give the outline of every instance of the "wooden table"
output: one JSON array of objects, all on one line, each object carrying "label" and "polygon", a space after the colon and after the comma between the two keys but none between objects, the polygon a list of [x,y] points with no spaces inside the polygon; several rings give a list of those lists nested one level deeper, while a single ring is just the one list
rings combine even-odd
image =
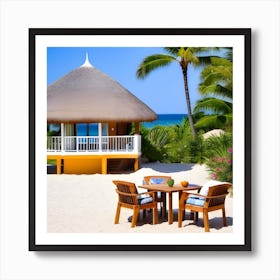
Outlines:
[{"label": "wooden table", "polygon": [[176,184],[172,187],[170,187],[166,184],[152,184],[148,185],[142,185],[138,187],[141,188],[147,189],[151,191],[155,191],[164,193],[165,196],[167,192],[168,194],[168,223],[171,224],[173,223],[173,212],[172,197],[172,193],[174,192],[178,192],[179,194],[179,200],[180,202],[180,198],[183,191],[189,191],[198,190],[202,187],[194,184],[190,184],[186,187],[181,186],[180,184]]}]

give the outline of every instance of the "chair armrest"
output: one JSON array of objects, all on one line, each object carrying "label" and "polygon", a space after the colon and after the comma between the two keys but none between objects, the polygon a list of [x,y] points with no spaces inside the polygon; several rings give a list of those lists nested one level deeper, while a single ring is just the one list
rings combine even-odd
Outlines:
[{"label": "chair armrest", "polygon": [[198,193],[192,193],[187,191],[183,191],[181,197],[182,200],[186,200],[190,195],[194,196],[203,197],[201,198],[206,198],[207,196],[202,195]]},{"label": "chair armrest", "polygon": [[149,191],[147,192],[141,193],[141,195],[149,195],[153,197],[153,200],[157,199],[156,198],[157,191]]},{"label": "chair armrest", "polygon": [[118,190],[115,191],[120,195],[134,197],[138,197],[138,194],[134,194],[130,193],[122,192]]},{"label": "chair armrest", "polygon": [[200,197],[206,199],[204,200],[209,202],[211,199],[215,199],[225,197],[228,193],[223,194],[214,196],[208,196],[202,195],[198,193],[192,193],[184,191],[183,190],[179,203],[179,207],[181,210],[184,209],[185,205],[185,202],[191,194],[192,197]]},{"label": "chair armrest", "polygon": [[214,196],[208,196],[202,195],[198,193],[194,193],[184,192],[182,194],[182,198],[185,193],[186,200],[187,199],[189,195],[195,196],[207,199],[212,199],[224,197],[225,196],[229,194],[227,193],[223,194]]},{"label": "chair armrest", "polygon": [[116,189],[116,192],[120,195],[133,197],[137,197],[137,199],[139,195],[149,195],[153,197],[153,201],[156,197],[156,191],[150,191],[139,194],[134,194],[122,192]]},{"label": "chair armrest", "polygon": [[210,199],[214,199],[224,197],[228,195],[228,193],[223,194],[214,196],[206,196],[206,198]]}]

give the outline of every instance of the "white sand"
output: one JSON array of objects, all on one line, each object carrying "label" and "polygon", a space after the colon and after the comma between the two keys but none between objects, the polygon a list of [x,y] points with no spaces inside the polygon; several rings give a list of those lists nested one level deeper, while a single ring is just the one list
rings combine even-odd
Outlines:
[{"label": "white sand", "polygon": [[[133,182],[138,186],[142,185],[143,177],[147,175],[163,174],[171,176],[175,179],[175,183],[179,183],[182,180],[201,185],[209,180],[209,175],[204,165],[180,164],[168,164],[154,163],[152,164],[143,164],[142,168],[135,172],[128,174],[117,174],[103,175],[99,174],[91,175],[48,175],[48,192],[47,196],[48,202],[48,232],[59,233],[78,233],[101,232],[147,232],[151,233],[170,232],[204,232],[202,217],[201,213],[199,217],[198,223],[194,224],[192,220],[188,219],[188,212],[181,228],[178,228],[177,218],[178,202],[178,193],[173,193],[173,203],[174,221],[172,225],[168,224],[167,220],[160,218],[158,225],[152,225],[152,218],[149,212],[145,221],[140,213],[137,225],[134,229],[130,227],[130,222],[133,210],[122,208],[120,216],[120,223],[115,225],[114,220],[117,203],[117,195],[112,180],[122,180]],[[226,202],[226,211],[228,226],[223,228],[221,210],[212,212],[209,215],[211,232],[232,232],[233,217],[232,216],[232,199],[227,195]],[[139,192],[145,192],[145,189],[139,189]]]}]

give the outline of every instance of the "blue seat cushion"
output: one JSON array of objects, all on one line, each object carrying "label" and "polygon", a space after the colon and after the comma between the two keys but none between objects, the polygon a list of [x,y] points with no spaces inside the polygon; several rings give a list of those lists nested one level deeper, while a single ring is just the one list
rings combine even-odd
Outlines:
[{"label": "blue seat cushion", "polygon": [[162,178],[151,178],[149,183],[152,184],[160,184],[164,183],[164,179]]},{"label": "blue seat cushion", "polygon": [[205,199],[204,198],[196,197],[190,197],[186,200],[186,204],[189,204],[199,206],[203,206],[205,201]]},{"label": "blue seat cushion", "polygon": [[153,200],[153,198],[151,197],[144,197],[142,198],[138,198],[138,204],[142,205],[145,204],[151,203]]},{"label": "blue seat cushion", "polygon": [[[160,184],[164,183],[164,179],[162,178],[151,178],[149,182],[151,184]],[[163,197],[161,196],[161,192],[157,192],[157,198],[161,199],[159,198]]]}]

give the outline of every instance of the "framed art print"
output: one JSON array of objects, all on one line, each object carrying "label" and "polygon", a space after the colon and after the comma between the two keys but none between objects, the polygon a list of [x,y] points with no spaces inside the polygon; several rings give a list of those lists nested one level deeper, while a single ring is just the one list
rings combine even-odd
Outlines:
[{"label": "framed art print", "polygon": [[251,29],[40,29],[29,29],[29,244],[29,250],[34,251],[103,251],[251,251]]}]

